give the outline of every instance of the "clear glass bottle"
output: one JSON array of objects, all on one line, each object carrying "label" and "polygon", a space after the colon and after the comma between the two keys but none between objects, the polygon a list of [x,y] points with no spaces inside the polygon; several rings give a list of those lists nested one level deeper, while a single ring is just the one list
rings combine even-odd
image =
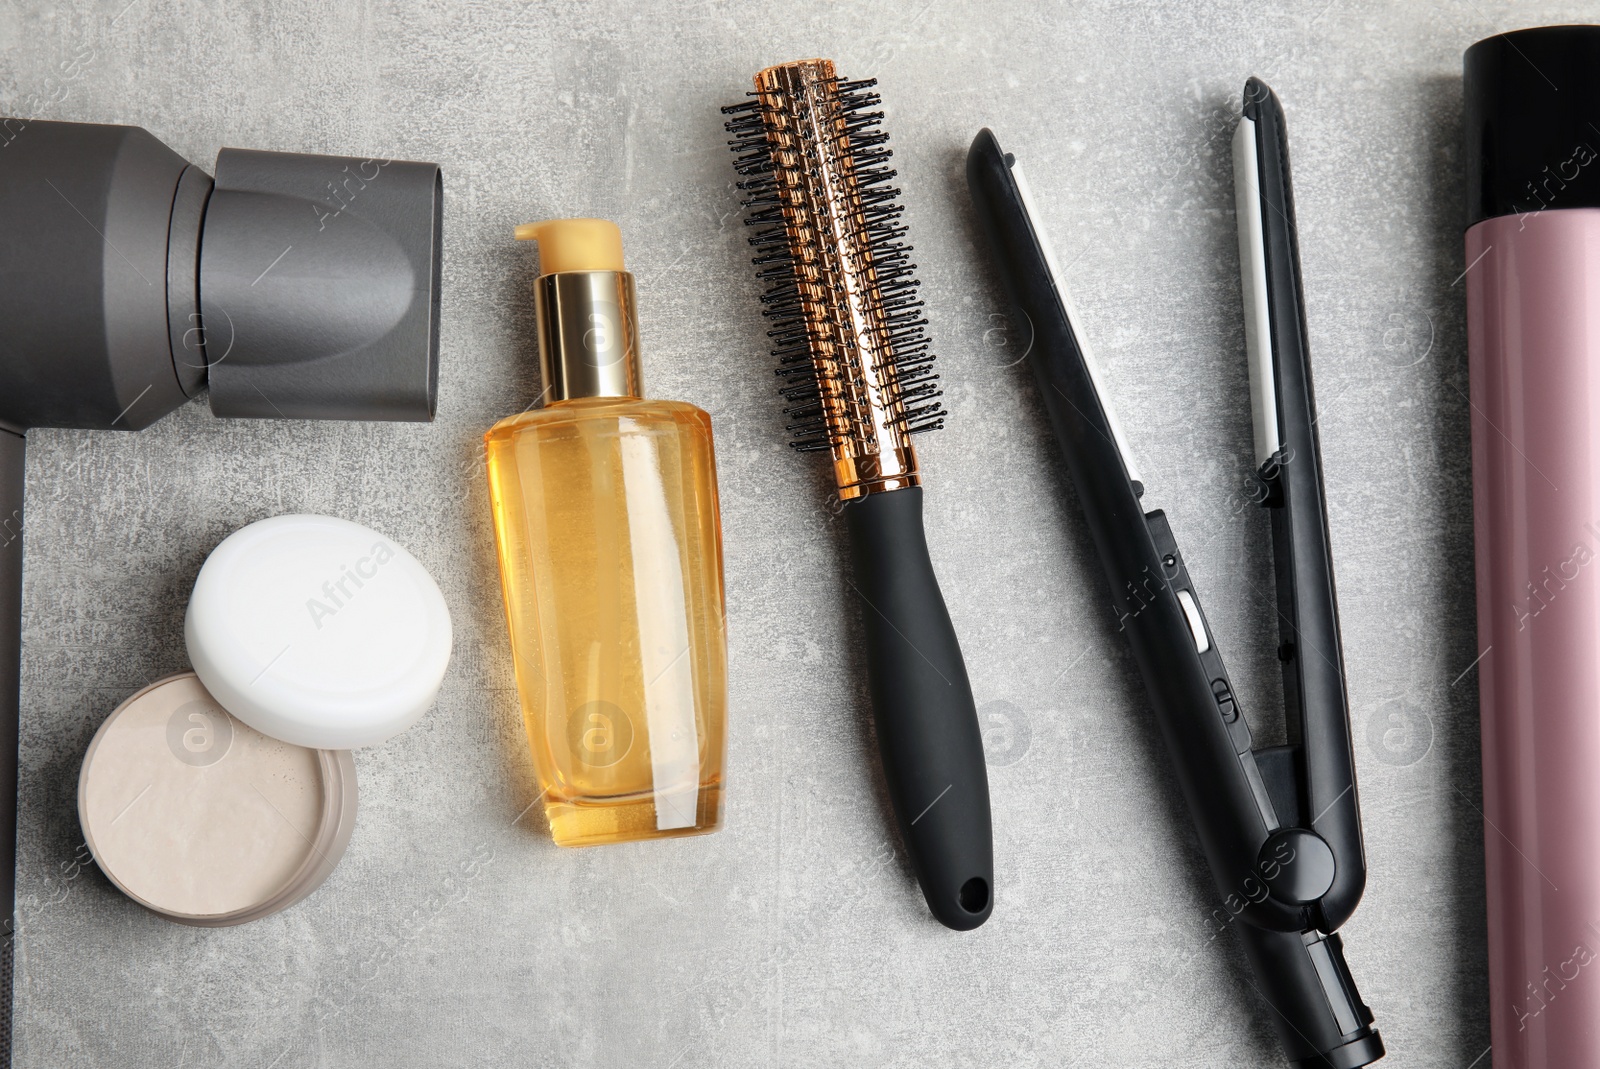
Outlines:
[{"label": "clear glass bottle", "polygon": [[560,220],[518,228],[518,236],[540,241],[543,272],[534,286],[547,405],[501,421],[484,437],[501,575],[524,722],[553,837],[559,845],[578,846],[705,833],[720,823],[726,694],[726,666],[721,541],[711,424],[708,414],[687,403],[640,399],[632,276],[622,269],[620,234],[614,225],[600,220]]}]

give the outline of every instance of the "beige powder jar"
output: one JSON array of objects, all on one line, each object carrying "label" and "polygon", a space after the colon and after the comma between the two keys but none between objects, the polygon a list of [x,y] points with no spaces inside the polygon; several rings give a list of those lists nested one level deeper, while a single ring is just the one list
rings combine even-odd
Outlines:
[{"label": "beige powder jar", "polygon": [[79,814],[86,840],[102,872],[130,898],[168,919],[201,927],[237,924],[275,913],[305,898],[328,877],[344,852],[355,824],[357,801],[355,768],[350,752],[306,748],[265,736],[224,711],[192,672],[165,678],[129,697],[101,726],[90,745],[79,779]]}]

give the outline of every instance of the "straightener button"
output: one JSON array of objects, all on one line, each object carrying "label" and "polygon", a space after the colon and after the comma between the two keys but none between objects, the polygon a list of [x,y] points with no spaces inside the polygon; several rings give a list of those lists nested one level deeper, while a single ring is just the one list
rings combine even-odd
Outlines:
[{"label": "straightener button", "polygon": [[1238,709],[1233,697],[1225,680],[1219,678],[1212,681],[1211,688],[1220,713],[1225,723],[1232,724],[1238,719]]}]

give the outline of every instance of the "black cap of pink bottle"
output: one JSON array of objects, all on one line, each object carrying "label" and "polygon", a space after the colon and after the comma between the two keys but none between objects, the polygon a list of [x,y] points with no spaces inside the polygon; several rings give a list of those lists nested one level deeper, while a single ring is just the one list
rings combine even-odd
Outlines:
[{"label": "black cap of pink bottle", "polygon": [[1600,207],[1600,25],[1568,25],[1523,29],[1486,38],[1466,50],[1464,64],[1465,130],[1469,227],[1487,218],[1566,208]]}]

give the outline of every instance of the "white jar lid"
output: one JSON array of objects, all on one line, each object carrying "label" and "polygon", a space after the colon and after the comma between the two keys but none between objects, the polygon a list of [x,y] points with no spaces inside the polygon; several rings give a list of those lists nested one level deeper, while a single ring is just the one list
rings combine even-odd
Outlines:
[{"label": "white jar lid", "polygon": [[453,638],[448,610],[436,583],[418,561],[387,537],[355,523],[316,515],[289,515],[262,520],[238,530],[214,549],[201,569],[189,603],[185,627],[188,652],[196,674],[224,709],[261,733],[299,746],[337,750],[377,744],[412,725],[433,703],[448,664]]}]

